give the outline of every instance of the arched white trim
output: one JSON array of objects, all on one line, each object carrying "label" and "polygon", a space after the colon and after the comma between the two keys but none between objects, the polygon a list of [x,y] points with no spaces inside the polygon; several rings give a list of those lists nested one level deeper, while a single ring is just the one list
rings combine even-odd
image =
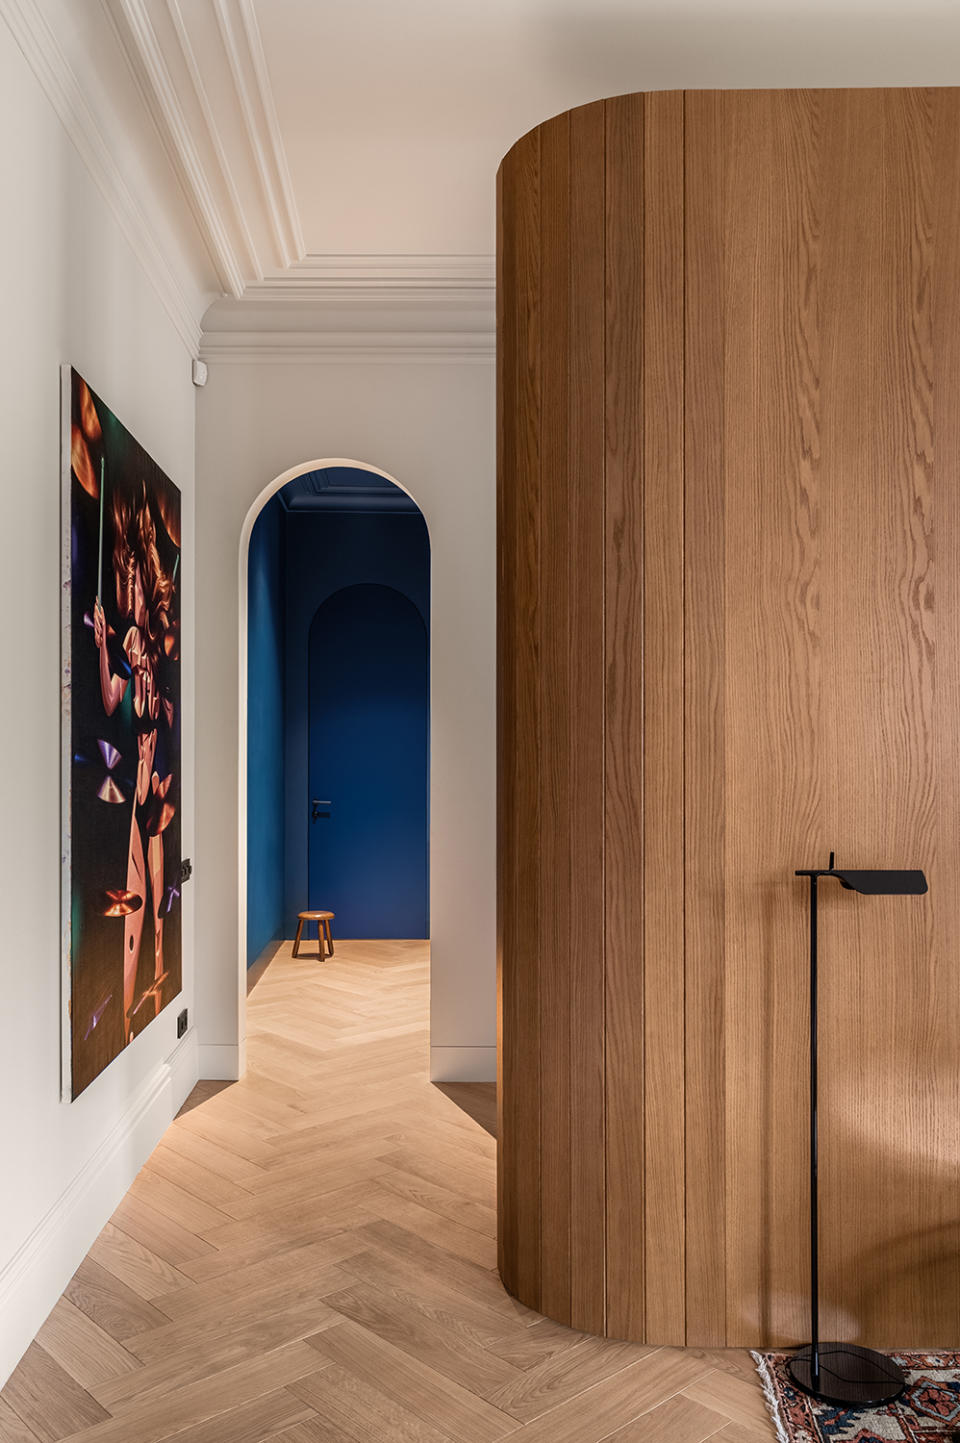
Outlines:
[{"label": "arched white trim", "polygon": [[383,477],[404,492],[415,502],[423,517],[430,537],[430,520],[424,509],[408,487],[390,473],[375,465],[347,458],[325,458],[299,463],[276,477],[261,491],[246,514],[241,531],[239,547],[239,649],[238,841],[238,1027],[240,1076],[245,1070],[246,1007],[247,861],[248,643],[248,573],[249,545],[254,525],[267,502],[289,482],[306,473],[331,468],[357,469]]}]

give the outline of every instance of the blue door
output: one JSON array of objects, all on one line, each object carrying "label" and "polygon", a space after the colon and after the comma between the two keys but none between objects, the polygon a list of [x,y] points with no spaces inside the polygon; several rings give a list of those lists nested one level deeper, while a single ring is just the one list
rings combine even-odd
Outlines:
[{"label": "blue door", "polygon": [[428,882],[428,641],[425,623],[415,604],[391,587],[364,583],[335,592],[315,613],[309,640],[309,907],[335,911],[335,935],[344,938],[423,938],[429,935]]}]

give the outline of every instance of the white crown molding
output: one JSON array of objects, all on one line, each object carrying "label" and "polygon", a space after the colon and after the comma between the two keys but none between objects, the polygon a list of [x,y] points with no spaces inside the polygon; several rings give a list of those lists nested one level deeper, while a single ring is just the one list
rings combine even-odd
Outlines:
[{"label": "white crown molding", "polygon": [[[217,57],[222,45],[243,116],[240,153],[229,152],[255,190],[259,181],[276,245],[288,258],[287,268],[264,275],[228,156],[229,135],[222,135],[180,0],[99,0],[146,110],[150,116],[226,292],[199,321],[177,274],[149,226],[150,209],[129,188],[77,80],[36,0],[0,0],[0,11],[154,285],[189,353],[218,361],[359,359],[489,361],[494,353],[494,257],[486,254],[292,254],[300,244],[298,219],[280,137],[253,0],[211,0]],[[256,216],[268,238],[267,216],[257,203]],[[249,167],[248,141],[257,165]]]},{"label": "white crown molding", "polygon": [[[144,0],[116,0],[127,31],[118,30],[118,36],[134,69],[141,66],[148,85],[140,88],[147,105],[152,111],[166,149],[203,237],[223,290],[237,297],[243,293],[245,279],[204,168]],[[109,16],[109,7],[103,4]]]},{"label": "white crown molding", "polygon": [[285,211],[285,215],[293,256],[302,257],[306,249],[291,176],[289,170],[259,25],[252,0],[238,0],[247,45],[255,77]]},{"label": "white crown molding", "polygon": [[[260,184],[261,191],[281,263],[285,267],[295,262],[302,252],[297,250],[296,227],[290,232],[290,216],[284,215],[281,203],[283,193],[283,180],[275,165],[271,168],[257,116],[253,97],[247,82],[234,23],[225,0],[212,0],[213,8]],[[255,58],[250,53],[248,44],[247,58],[253,71],[262,113],[264,106]],[[278,129],[275,137],[267,136],[271,151],[278,147],[282,156],[282,144]]]},{"label": "white crown molding", "polygon": [[363,285],[346,284],[321,287],[309,283],[275,288],[266,285],[249,289],[238,302],[227,298],[214,302],[204,317],[201,354],[208,361],[368,359],[491,361],[495,345],[495,296],[491,287]]},{"label": "white crown molding", "polygon": [[35,76],[139,260],[189,354],[197,355],[202,329],[175,270],[159,246],[143,210],[129,188],[101,132],[79,84],[36,0],[0,0],[0,15],[4,19]]},{"label": "white crown molding", "polygon": [[201,357],[209,363],[249,364],[267,361],[281,363],[372,361],[449,363],[454,362],[493,363],[496,343],[492,334],[483,332],[365,331],[241,331],[205,332],[201,346]]},{"label": "white crown molding", "polygon": [[167,8],[187,71],[213,147],[224,182],[229,194],[236,223],[241,234],[254,280],[262,280],[263,268],[243,208],[226,151],[196,56],[186,26],[178,0],[166,0]]},{"label": "white crown molding", "polygon": [[386,254],[374,255],[348,254],[308,254],[281,273],[267,276],[258,286],[247,288],[250,294],[258,291],[311,290],[335,291],[364,290],[421,290],[430,294],[443,289],[492,291],[495,285],[495,255],[472,255]]}]

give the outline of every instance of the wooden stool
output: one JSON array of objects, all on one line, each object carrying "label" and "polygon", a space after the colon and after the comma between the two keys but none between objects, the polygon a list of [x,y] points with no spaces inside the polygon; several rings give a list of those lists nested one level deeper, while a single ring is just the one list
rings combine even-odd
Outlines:
[{"label": "wooden stool", "polygon": [[332,940],[331,923],[335,915],[332,911],[320,910],[309,910],[300,912],[297,931],[292,954],[295,957],[299,955],[299,948],[305,922],[316,921],[318,925],[318,941],[321,960],[325,954],[325,942],[329,957],[335,954]]}]

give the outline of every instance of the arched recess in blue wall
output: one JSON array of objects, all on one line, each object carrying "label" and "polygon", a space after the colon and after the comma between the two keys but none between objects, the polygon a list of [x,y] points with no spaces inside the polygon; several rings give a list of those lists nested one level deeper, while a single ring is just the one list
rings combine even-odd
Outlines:
[{"label": "arched recess in blue wall", "polygon": [[[250,965],[272,941],[295,935],[297,912],[309,905],[310,784],[310,716],[309,653],[311,624],[324,602],[345,588],[368,585],[392,588],[416,608],[429,641],[430,551],[426,522],[412,498],[383,476],[358,467],[336,466],[299,474],[267,500],[252,529],[248,551],[247,748],[247,960]],[[423,931],[391,934],[428,936],[428,919]],[[349,936],[337,916],[336,929],[340,936]]]},{"label": "arched recess in blue wall", "polygon": [[428,638],[424,620],[414,602],[393,587],[365,583],[337,590],[317,611],[309,631],[309,771],[311,802],[309,841],[309,906],[334,910],[338,934],[354,938],[426,937],[428,933]]}]

